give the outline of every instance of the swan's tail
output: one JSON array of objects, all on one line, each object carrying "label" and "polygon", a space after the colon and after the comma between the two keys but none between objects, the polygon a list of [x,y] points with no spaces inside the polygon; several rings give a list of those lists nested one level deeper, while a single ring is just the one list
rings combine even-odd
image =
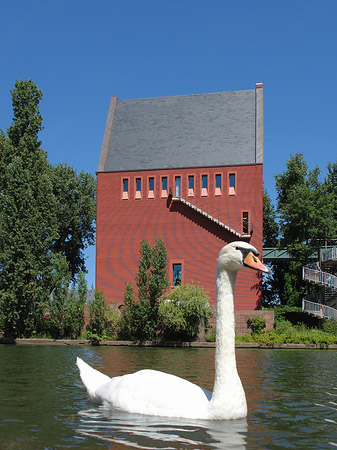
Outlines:
[{"label": "swan's tail", "polygon": [[97,389],[111,380],[111,378],[103,374],[90,366],[81,359],[77,357],[77,361],[76,362],[80,372],[81,379],[87,390],[89,395],[93,401],[97,399],[95,393]]}]

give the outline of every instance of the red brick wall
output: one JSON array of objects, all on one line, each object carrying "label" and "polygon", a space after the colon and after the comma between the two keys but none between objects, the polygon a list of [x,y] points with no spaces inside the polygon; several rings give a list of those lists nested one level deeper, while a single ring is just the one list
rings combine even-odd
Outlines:
[{"label": "red brick wall", "polygon": [[[168,206],[167,198],[161,198],[161,176],[168,176],[168,185],[174,195],[174,176],[181,175],[181,196],[198,207],[240,233],[242,232],[242,211],[249,211],[250,221],[254,227],[254,232],[250,242],[262,252],[262,165],[252,165],[217,168],[166,170],[111,173],[98,173],[97,220],[96,286],[103,290],[108,302],[122,302],[125,282],[133,281],[138,268],[139,246],[142,239],[148,240],[152,245],[156,237],[162,237],[168,252],[169,273],[173,262],[183,262],[183,282],[193,281],[201,283],[210,295],[211,303],[215,303],[215,290],[216,258],[221,248],[228,242],[239,239],[189,207],[180,203],[174,203]],[[235,309],[256,309],[260,302],[260,276],[255,272],[243,269],[238,276],[235,295]],[[228,195],[228,173],[236,173],[236,195],[232,196]],[[208,194],[205,198],[201,196],[201,177],[204,173],[208,175]],[[222,174],[222,196],[215,196],[215,174]],[[135,180],[139,176],[142,180],[142,199],[135,199]],[[194,197],[187,197],[188,175],[194,175]],[[123,178],[129,178],[129,200],[122,200]],[[148,177],[155,177],[154,198],[148,198]]]}]

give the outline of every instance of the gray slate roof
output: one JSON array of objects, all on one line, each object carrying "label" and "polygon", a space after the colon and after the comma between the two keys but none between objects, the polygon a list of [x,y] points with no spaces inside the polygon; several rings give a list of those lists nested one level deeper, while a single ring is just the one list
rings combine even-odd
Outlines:
[{"label": "gray slate roof", "polygon": [[110,126],[107,121],[105,136],[105,151],[103,147],[98,171],[122,171],[219,166],[256,164],[256,90],[245,90],[240,91],[156,98],[121,100],[117,101],[115,110],[111,114]]}]

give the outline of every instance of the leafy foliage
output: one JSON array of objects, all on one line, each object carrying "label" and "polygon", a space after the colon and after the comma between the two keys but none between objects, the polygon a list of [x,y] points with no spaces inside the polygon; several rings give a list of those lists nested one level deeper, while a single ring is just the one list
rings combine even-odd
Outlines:
[{"label": "leafy foliage", "polygon": [[252,330],[252,334],[261,334],[265,328],[266,326],[266,322],[264,317],[251,317],[253,318],[249,318],[247,322],[248,325],[251,329]]},{"label": "leafy foliage", "polygon": [[73,284],[70,290],[70,274],[67,262],[64,258],[60,258],[57,270],[58,281],[49,298],[49,300],[45,307],[44,314],[44,322],[37,332],[41,334],[44,333],[55,339],[62,338],[69,338],[73,339],[77,338],[81,335],[84,324],[84,307],[87,297],[87,287],[85,277],[83,273],[79,275],[77,285]]},{"label": "leafy foliage", "polygon": [[337,320],[335,319],[331,320],[327,320],[323,322],[322,329],[326,332],[337,336]]},{"label": "leafy foliage", "polygon": [[142,340],[155,338],[159,328],[158,323],[158,302],[160,298],[169,285],[167,274],[167,254],[165,246],[161,239],[157,238],[152,248],[148,241],[142,241],[140,245],[140,254],[138,271],[136,277],[136,282],[138,289],[138,299],[135,299],[131,282],[126,284],[124,299],[125,308],[122,312],[121,319],[121,336],[125,338],[134,338]]},{"label": "leafy foliage", "polygon": [[303,326],[293,326],[288,324],[288,326],[277,329],[260,334],[237,336],[236,339],[237,342],[254,342],[266,344],[271,346],[283,344],[289,344],[294,343],[294,344],[317,345],[324,348],[332,344],[337,344],[337,336],[325,332],[320,330],[310,330]]},{"label": "leafy foliage", "polygon": [[14,114],[14,119],[8,130],[8,137],[1,131],[0,178],[0,293],[1,308],[5,317],[4,324],[5,335],[13,337],[32,334],[41,320],[44,304],[47,300],[50,292],[50,286],[53,282],[53,256],[50,250],[52,243],[57,236],[57,229],[54,211],[56,205],[49,176],[46,154],[41,148],[37,136],[42,127],[42,119],[39,109],[39,102],[42,97],[42,93],[31,80],[16,82],[12,95]]},{"label": "leafy foliage", "polygon": [[113,309],[106,303],[104,295],[102,291],[96,290],[95,293],[94,299],[89,305],[89,321],[88,332],[99,337],[101,339],[109,339],[113,338],[116,334],[118,325],[118,319],[117,315]]},{"label": "leafy foliage", "polygon": [[89,245],[94,244],[95,240],[96,196],[96,183],[95,179],[92,175],[82,172],[78,176],[74,169],[64,164],[49,167],[50,173],[50,177],[56,202],[56,210],[55,208],[58,236],[53,243],[53,251],[61,254],[65,256],[68,262],[72,280],[79,273],[85,270],[85,259],[83,251]]},{"label": "leafy foliage", "polygon": [[279,223],[279,248],[286,248],[288,253],[295,259],[289,263],[281,261],[272,263],[273,275],[264,279],[264,306],[280,303],[292,306],[299,306],[302,298],[309,288],[302,280],[301,267],[309,262],[311,255],[317,254],[324,243],[333,243],[336,238],[337,214],[336,216],[337,194],[336,184],[337,174],[337,163],[328,163],[328,174],[324,182],[320,181],[321,172],[317,167],[310,171],[302,153],[297,153],[288,160],[286,170],[281,174],[275,175],[277,196],[277,217],[267,194],[264,195],[264,245],[273,246],[277,244],[276,234],[277,228],[275,221]]},{"label": "leafy foliage", "polygon": [[193,284],[177,285],[172,292],[162,297],[159,303],[159,313],[160,327],[165,338],[180,340],[192,340],[196,338],[198,334],[200,325],[204,325],[207,329],[211,310],[208,297],[204,290],[201,286]]},{"label": "leafy foliage", "polygon": [[[44,312],[48,305],[51,292],[56,289],[55,293],[65,288],[64,270],[70,272],[70,277],[75,281],[77,275],[85,269],[83,251],[86,245],[93,243],[94,234],[95,204],[95,185],[93,177],[82,173],[78,177],[74,170],[66,166],[51,167],[48,163],[46,152],[42,150],[38,135],[42,128],[42,117],[39,109],[42,93],[31,80],[25,81],[15,82],[15,89],[11,90],[14,115],[13,121],[6,132],[0,131],[0,312],[1,322],[6,336],[13,337],[29,336],[43,329],[45,325]],[[59,334],[65,334],[60,322],[56,327]]]}]

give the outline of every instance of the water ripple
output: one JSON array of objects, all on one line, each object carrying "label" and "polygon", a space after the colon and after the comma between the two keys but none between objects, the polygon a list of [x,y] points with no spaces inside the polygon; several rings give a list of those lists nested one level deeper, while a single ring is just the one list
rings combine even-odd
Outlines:
[{"label": "water ripple", "polygon": [[102,407],[79,411],[80,425],[76,430],[80,435],[90,437],[109,442],[115,445],[122,444],[126,448],[151,449],[155,448],[164,450],[179,449],[218,449],[229,448],[235,450],[246,450],[246,441],[245,434],[248,428],[246,420],[210,422],[204,421],[188,421],[129,414],[108,410]]}]

